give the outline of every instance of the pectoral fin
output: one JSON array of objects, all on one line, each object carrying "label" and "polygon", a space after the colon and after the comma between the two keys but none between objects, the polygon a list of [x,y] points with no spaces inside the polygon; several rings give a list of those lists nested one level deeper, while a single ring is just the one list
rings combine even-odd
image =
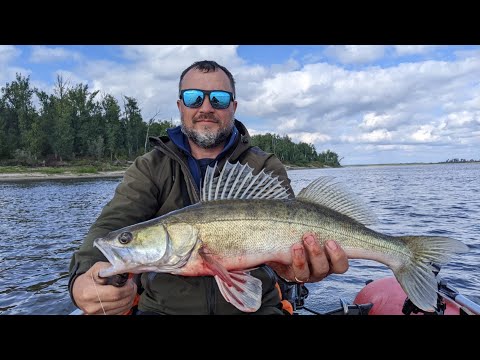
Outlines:
[{"label": "pectoral fin", "polygon": [[262,282],[258,279],[254,277],[247,272],[242,272],[228,272],[232,285],[230,285],[226,282],[222,280],[221,276],[215,275],[215,277],[220,291],[226,300],[243,312],[255,312],[260,308],[262,299]]},{"label": "pectoral fin", "polygon": [[221,293],[225,299],[225,300],[244,312],[255,312],[260,308],[262,299],[262,282],[253,276],[247,271],[229,271],[209,253],[205,247],[202,247],[199,251],[200,256],[203,258],[204,262],[210,269],[213,273]]}]

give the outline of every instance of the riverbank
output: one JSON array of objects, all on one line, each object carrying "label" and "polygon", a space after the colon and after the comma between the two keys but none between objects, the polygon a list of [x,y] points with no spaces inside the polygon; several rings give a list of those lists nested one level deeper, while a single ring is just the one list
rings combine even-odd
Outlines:
[{"label": "riverbank", "polygon": [[83,179],[96,178],[120,178],[124,176],[125,170],[118,171],[108,171],[93,173],[80,173],[67,172],[54,174],[50,174],[38,172],[7,173],[0,173],[0,182],[21,181],[51,180]]},{"label": "riverbank", "polygon": [[[127,168],[118,167],[109,169],[105,166],[101,167],[85,166],[51,167],[41,167],[5,166],[0,166],[0,182],[30,181],[43,180],[85,179],[96,178],[122,178]],[[285,165],[287,170],[295,170],[312,169],[316,167],[304,167],[292,165]]]}]

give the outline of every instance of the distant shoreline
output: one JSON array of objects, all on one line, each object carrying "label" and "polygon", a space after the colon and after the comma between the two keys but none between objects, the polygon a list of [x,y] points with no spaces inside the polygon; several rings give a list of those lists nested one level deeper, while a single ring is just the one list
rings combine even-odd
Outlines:
[{"label": "distant shoreline", "polygon": [[444,162],[422,163],[423,162],[415,163],[391,163],[369,164],[358,164],[346,165],[342,165],[342,167],[359,167],[380,166],[405,166],[426,165],[437,165],[444,164],[448,165],[457,164],[476,164],[480,163],[480,161],[467,161],[463,162]]},{"label": "distant shoreline", "polygon": [[[47,180],[95,179],[102,178],[120,178],[124,176],[125,170],[116,170],[114,171],[105,171],[94,173],[85,173],[81,174],[69,172],[54,174],[50,174],[38,172],[4,173],[0,172],[0,182],[30,181]],[[338,168],[355,167],[367,167],[390,166],[402,166],[425,165],[452,164],[471,164],[480,163],[480,162],[458,162],[454,163],[441,162],[437,163],[403,163],[381,164],[344,165]],[[334,167],[327,167],[327,166],[319,168],[315,167],[305,167],[285,165],[286,171],[298,170],[321,169],[328,169]]]},{"label": "distant shoreline", "polygon": [[0,173],[0,182],[30,181],[47,180],[54,180],[85,179],[108,178],[122,178],[125,172],[123,169],[122,171],[116,171],[104,172],[81,174],[75,174],[66,172],[62,174],[48,174],[37,172],[15,173]]}]

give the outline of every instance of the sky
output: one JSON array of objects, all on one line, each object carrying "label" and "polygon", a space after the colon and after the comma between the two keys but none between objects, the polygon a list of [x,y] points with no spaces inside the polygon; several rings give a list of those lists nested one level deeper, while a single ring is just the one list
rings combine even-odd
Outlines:
[{"label": "sky", "polygon": [[15,80],[16,72],[29,77],[31,85],[52,94],[58,74],[71,85],[86,84],[91,92],[99,90],[99,98],[106,94],[114,95],[123,105],[122,96],[134,97],[138,102],[144,119],[171,120],[175,123],[180,123],[177,105],[179,75],[187,67],[197,60],[214,60],[228,68],[235,78],[238,104],[236,118],[244,123],[251,135],[271,132],[282,136],[287,135],[295,142],[313,143],[318,153],[327,150],[336,152],[344,165],[426,162],[439,162],[454,158],[480,160],[480,46],[412,45],[210,45],[127,45],[70,45],[30,46],[0,45],[0,88]]}]

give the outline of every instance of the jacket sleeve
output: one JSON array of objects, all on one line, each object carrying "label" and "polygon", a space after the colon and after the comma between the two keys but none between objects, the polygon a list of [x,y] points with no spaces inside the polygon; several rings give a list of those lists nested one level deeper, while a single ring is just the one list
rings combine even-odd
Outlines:
[{"label": "jacket sleeve", "polygon": [[73,283],[78,276],[84,273],[93,265],[99,261],[108,261],[99,250],[93,247],[94,240],[105,235],[111,231],[130,225],[153,218],[158,210],[158,199],[160,191],[153,180],[151,171],[152,167],[152,152],[136,159],[132,165],[126,170],[123,180],[117,187],[113,197],[109,203],[104,207],[101,213],[89,230],[80,248],[73,255],[70,264],[69,293],[71,293]]}]

